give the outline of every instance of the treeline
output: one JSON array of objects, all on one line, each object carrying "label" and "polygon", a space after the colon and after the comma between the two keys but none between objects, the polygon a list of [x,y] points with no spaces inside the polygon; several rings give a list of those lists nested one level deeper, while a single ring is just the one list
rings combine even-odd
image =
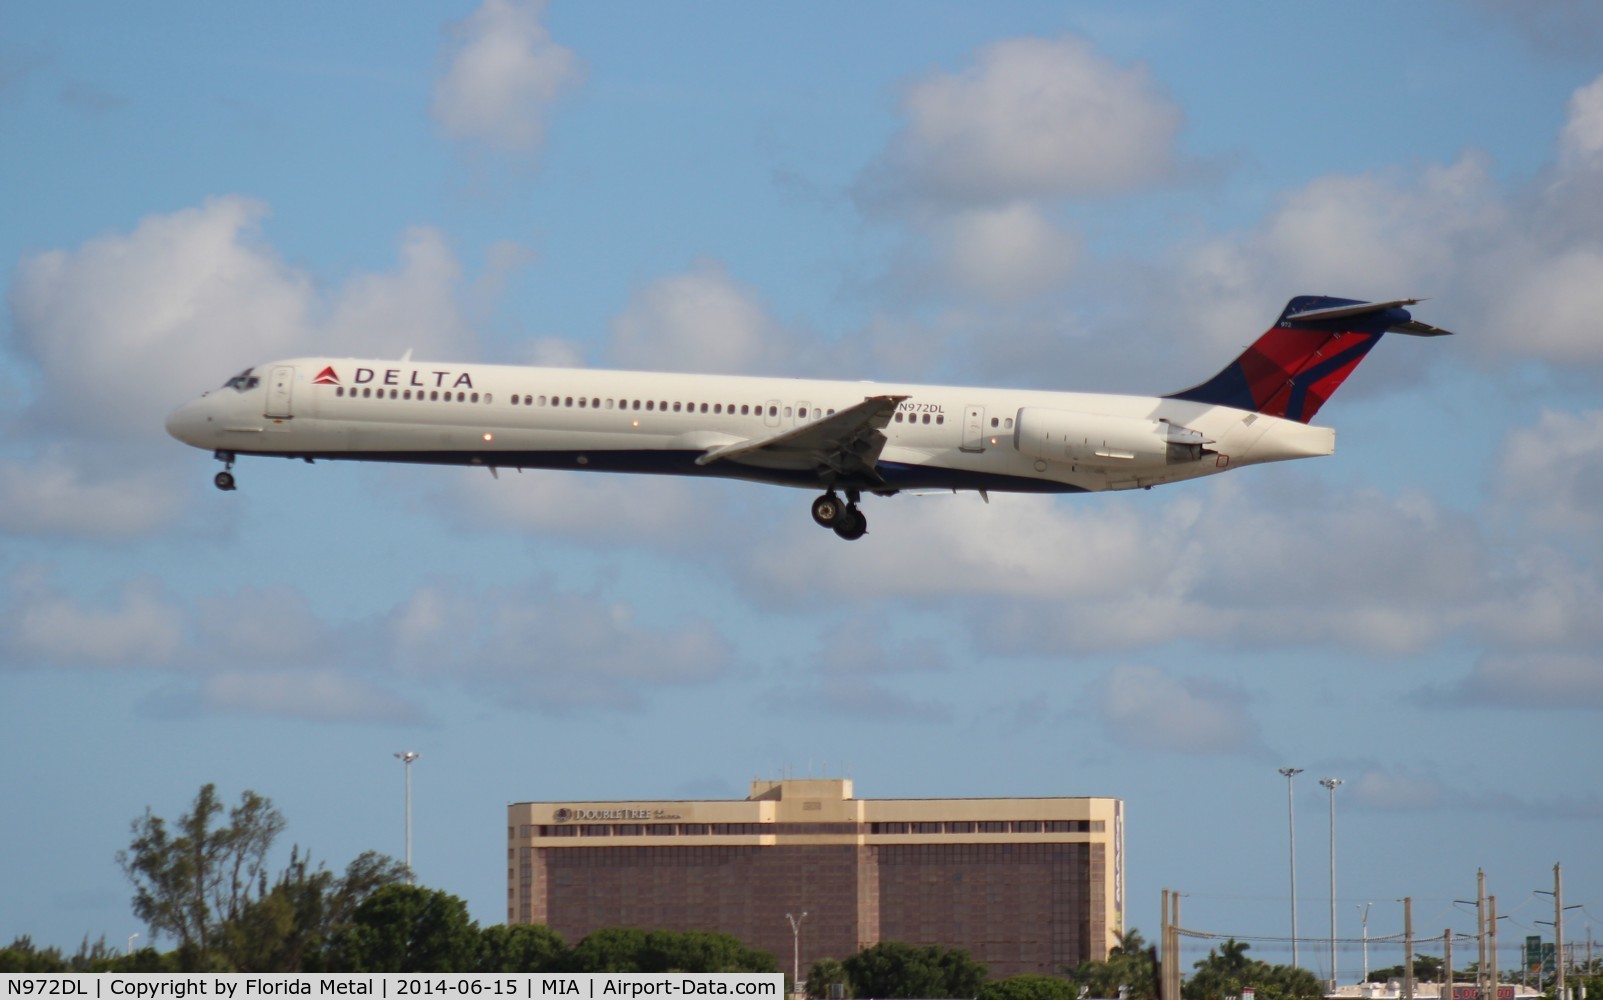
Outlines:
[{"label": "treeline", "polygon": [[163,953],[149,947],[126,955],[113,955],[102,940],[68,957],[56,949],[38,949],[25,937],[0,950],[0,972],[237,972],[472,973],[778,972],[773,954],[748,948],[729,934],[608,929],[590,934],[570,949],[555,932],[542,925],[500,925],[481,928],[469,918],[464,901],[443,891],[405,885],[390,885],[375,891],[327,941],[326,947],[294,949],[255,948],[245,955],[225,947],[203,951],[185,945]]}]

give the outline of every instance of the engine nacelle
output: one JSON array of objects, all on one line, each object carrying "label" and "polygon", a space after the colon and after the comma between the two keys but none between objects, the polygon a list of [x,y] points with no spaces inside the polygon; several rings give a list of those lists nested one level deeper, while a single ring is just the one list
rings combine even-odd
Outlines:
[{"label": "engine nacelle", "polygon": [[1099,467],[1126,468],[1134,466],[1163,466],[1201,460],[1209,441],[1195,430],[1164,420],[1103,415],[1026,406],[1018,411],[1013,444],[1021,453],[1040,459]]}]

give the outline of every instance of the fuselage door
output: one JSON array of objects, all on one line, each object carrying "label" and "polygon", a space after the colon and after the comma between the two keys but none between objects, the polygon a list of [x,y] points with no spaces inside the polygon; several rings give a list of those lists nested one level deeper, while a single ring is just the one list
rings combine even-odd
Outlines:
[{"label": "fuselage door", "polygon": [[292,398],[295,370],[293,366],[281,365],[272,367],[267,380],[267,399],[264,414],[267,418],[288,419],[293,417]]},{"label": "fuselage door", "polygon": [[963,424],[963,438],[961,449],[966,452],[980,452],[985,450],[984,407],[971,405],[965,408]]}]

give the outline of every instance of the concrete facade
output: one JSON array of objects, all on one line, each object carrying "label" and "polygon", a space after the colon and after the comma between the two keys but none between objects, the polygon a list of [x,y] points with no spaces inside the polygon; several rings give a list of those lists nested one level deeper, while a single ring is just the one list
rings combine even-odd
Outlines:
[{"label": "concrete facade", "polygon": [[1123,803],[1112,797],[858,800],[848,779],[755,781],[746,800],[516,803],[508,807],[508,923],[546,923],[572,944],[603,927],[722,931],[775,955],[784,970],[793,968],[796,940],[785,914],[806,915],[799,938],[802,974],[819,958],[841,959],[884,940],[965,948],[997,977],[1027,972],[1053,973],[1087,958],[1104,958],[1123,928]]}]

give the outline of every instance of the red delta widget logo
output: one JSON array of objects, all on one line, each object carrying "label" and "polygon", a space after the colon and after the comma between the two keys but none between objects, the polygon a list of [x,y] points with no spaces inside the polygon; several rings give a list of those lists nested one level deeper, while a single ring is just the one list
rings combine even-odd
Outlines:
[{"label": "red delta widget logo", "polygon": [[[372,384],[395,387],[469,389],[474,388],[471,373],[446,370],[414,370],[389,369],[379,370],[371,368],[360,367],[355,370],[351,385],[367,385]],[[332,365],[325,367],[311,382],[315,385],[345,385]]]}]

